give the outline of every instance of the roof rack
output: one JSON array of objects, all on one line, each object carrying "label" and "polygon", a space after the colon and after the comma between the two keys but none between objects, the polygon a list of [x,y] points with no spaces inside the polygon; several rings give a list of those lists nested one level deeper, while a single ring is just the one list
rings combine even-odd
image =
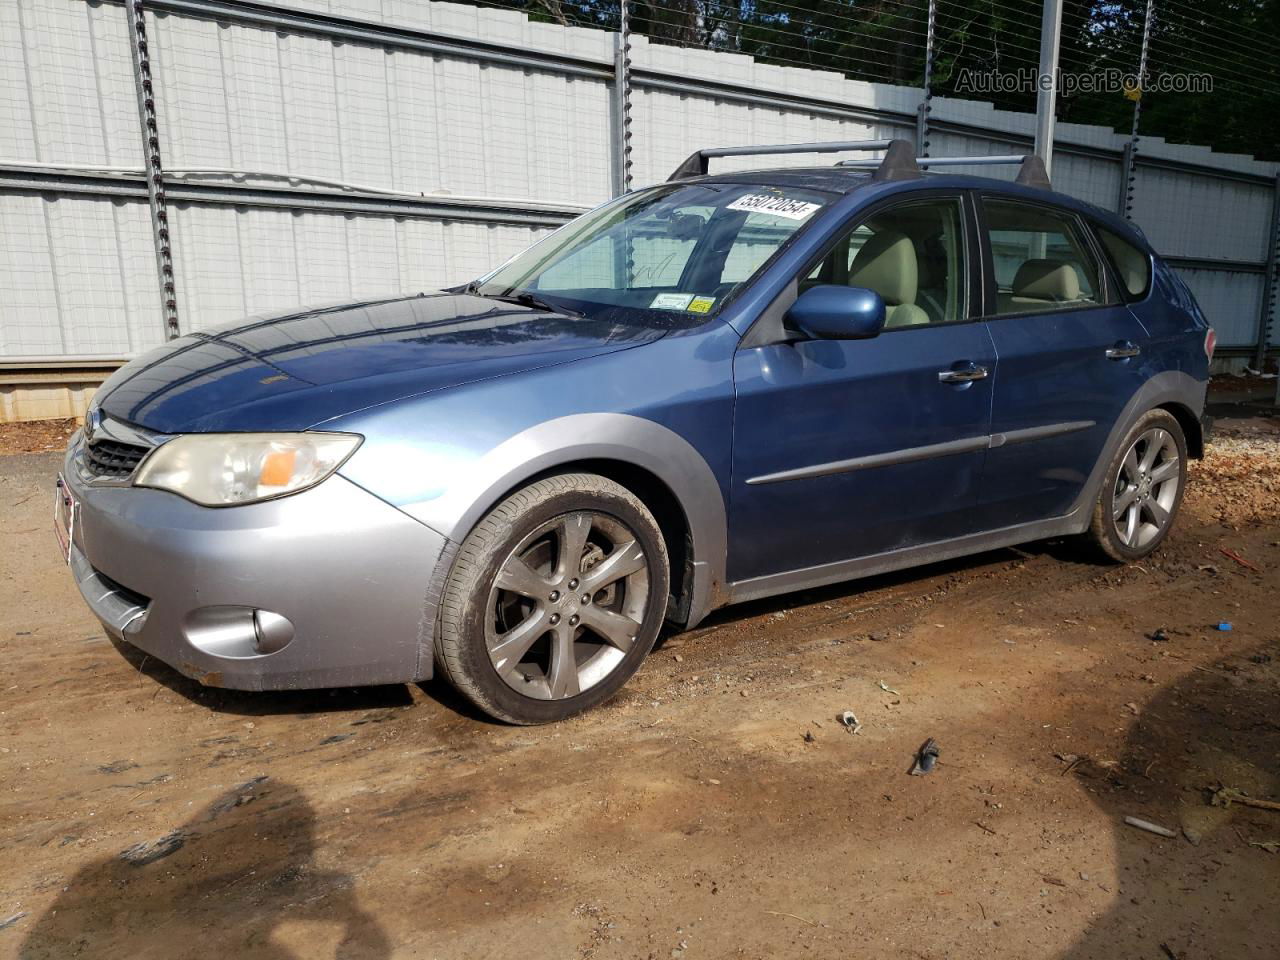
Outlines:
[{"label": "roof rack", "polygon": [[[1020,169],[1015,182],[1023,185],[1046,190],[1053,189],[1041,158],[1037,154],[1002,155],[961,157],[915,157],[914,162],[919,169],[927,169],[934,166],[951,166],[1018,165]],[[859,159],[842,161],[836,165],[863,168],[871,168],[880,161]]]},{"label": "roof rack", "polygon": [[668,177],[668,182],[707,175],[709,158],[733,156],[754,156],[809,153],[827,153],[853,151],[886,151],[884,158],[849,162],[876,167],[874,179],[881,180],[912,179],[921,175],[914,158],[914,148],[908,140],[879,140],[823,142],[734,147],[706,148],[693,153]]}]

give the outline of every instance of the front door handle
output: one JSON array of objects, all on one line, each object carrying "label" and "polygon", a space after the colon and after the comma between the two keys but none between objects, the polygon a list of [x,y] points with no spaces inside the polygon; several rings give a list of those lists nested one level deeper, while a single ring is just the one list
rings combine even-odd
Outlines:
[{"label": "front door handle", "polygon": [[942,383],[962,383],[985,379],[988,375],[988,369],[984,366],[969,361],[966,365],[959,365],[955,368],[938,372],[938,380]]},{"label": "front door handle", "polygon": [[1113,360],[1118,360],[1132,358],[1140,355],[1141,351],[1140,347],[1131,341],[1126,340],[1117,342],[1114,346],[1108,348],[1105,352],[1107,358]]}]

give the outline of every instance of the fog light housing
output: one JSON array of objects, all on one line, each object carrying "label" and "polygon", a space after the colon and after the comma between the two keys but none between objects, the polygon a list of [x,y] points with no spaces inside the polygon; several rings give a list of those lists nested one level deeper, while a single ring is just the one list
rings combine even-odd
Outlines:
[{"label": "fog light housing", "polygon": [[288,619],[271,611],[239,606],[212,606],[198,609],[187,615],[182,624],[183,635],[192,646],[212,656],[230,659],[246,659],[274,654],[289,644],[294,636],[294,627]]},{"label": "fog light housing", "polygon": [[253,610],[253,623],[256,636],[255,644],[258,653],[264,655],[274,653],[284,648],[293,639],[294,631],[292,623],[286,618],[273,612],[262,610]]}]

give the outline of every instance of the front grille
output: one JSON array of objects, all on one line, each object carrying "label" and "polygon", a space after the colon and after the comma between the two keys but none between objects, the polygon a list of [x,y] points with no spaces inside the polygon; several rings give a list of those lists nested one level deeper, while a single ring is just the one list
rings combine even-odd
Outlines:
[{"label": "front grille", "polygon": [[85,446],[85,465],[90,473],[99,477],[128,478],[149,451],[149,447],[131,444],[105,439],[96,439]]}]

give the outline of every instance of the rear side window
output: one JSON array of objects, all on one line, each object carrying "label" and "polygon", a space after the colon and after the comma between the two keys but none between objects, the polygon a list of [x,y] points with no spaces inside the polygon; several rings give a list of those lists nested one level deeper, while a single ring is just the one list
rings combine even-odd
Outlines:
[{"label": "rear side window", "polygon": [[1113,232],[1103,227],[1096,227],[1098,236],[1111,259],[1122,285],[1131,297],[1140,298],[1145,295],[1149,288],[1151,280],[1151,265],[1147,254],[1137,246]]},{"label": "rear side window", "polygon": [[1049,311],[1099,305],[1104,302],[1099,267],[1075,217],[1039,206],[1013,201],[986,199],[983,204],[997,288],[996,314],[1001,315]]}]

